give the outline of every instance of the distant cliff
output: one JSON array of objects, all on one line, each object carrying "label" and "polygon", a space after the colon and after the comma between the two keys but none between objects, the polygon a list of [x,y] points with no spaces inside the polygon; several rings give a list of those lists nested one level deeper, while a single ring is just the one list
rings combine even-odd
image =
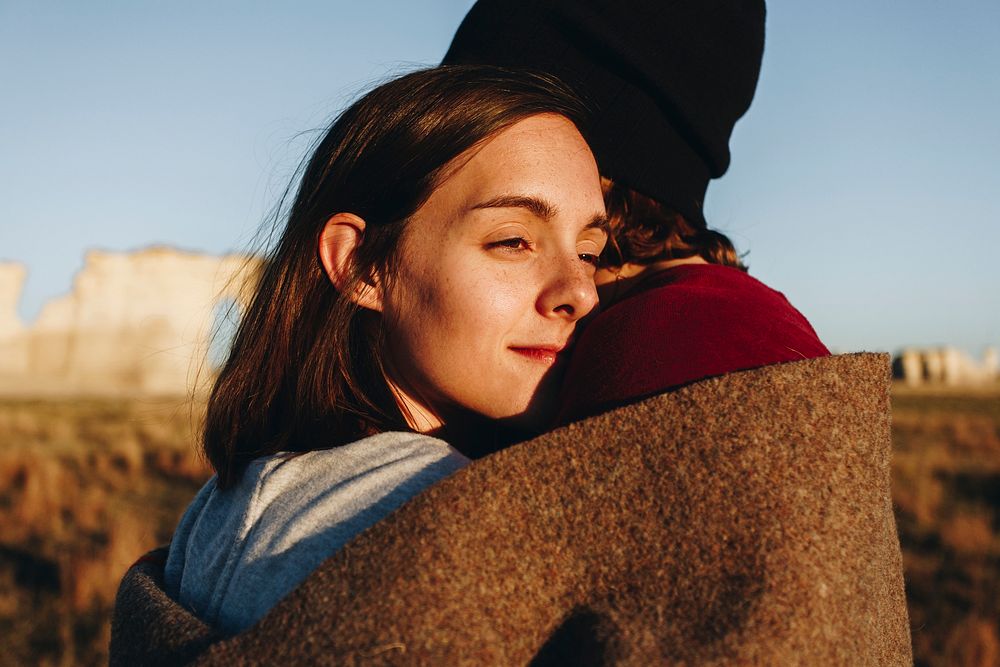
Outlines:
[{"label": "distant cliff", "polygon": [[974,360],[967,353],[950,346],[923,348],[906,348],[893,358],[893,374],[895,378],[903,380],[910,386],[930,385],[963,386],[996,383],[1000,378],[1000,355],[995,347],[987,348],[981,361]]},{"label": "distant cliff", "polygon": [[189,393],[199,371],[208,371],[205,362],[213,327],[221,310],[230,306],[241,309],[260,267],[260,260],[240,255],[213,256],[186,252],[164,247],[153,247],[129,253],[90,251],[70,293],[47,302],[34,325],[22,324],[16,309],[26,275],[24,266],[14,263],[0,263],[0,394],[59,395],[89,394],[108,395],[167,395]]}]

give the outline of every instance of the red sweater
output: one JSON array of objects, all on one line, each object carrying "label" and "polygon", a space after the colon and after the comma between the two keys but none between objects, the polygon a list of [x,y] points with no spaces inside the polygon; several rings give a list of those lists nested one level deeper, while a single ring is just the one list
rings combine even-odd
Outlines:
[{"label": "red sweater", "polygon": [[641,280],[628,295],[595,317],[580,334],[565,376],[559,423],[570,421],[640,398],[707,377],[782,362],[830,355],[807,320],[783,295],[738,269],[714,264],[688,264],[665,269]]}]

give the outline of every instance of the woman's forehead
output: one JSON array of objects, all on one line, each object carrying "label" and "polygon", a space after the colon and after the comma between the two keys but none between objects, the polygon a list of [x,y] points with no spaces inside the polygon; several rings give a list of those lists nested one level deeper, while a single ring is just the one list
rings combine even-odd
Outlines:
[{"label": "woman's forehead", "polygon": [[588,146],[574,124],[564,117],[552,114],[530,116],[499,132],[455,159],[451,170],[437,186],[429,199],[467,210],[494,207],[504,199],[519,199],[530,204],[527,208],[544,218],[582,206],[604,210],[596,164]]}]

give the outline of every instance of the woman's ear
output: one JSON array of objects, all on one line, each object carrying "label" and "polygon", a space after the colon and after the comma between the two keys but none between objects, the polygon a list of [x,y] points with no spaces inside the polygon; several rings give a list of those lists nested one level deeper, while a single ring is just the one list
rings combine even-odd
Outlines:
[{"label": "woman's ear", "polygon": [[[337,290],[342,292],[349,287],[348,283],[356,251],[364,237],[365,221],[352,213],[338,213],[329,218],[320,234],[318,250],[320,260],[328,277]],[[381,288],[374,279],[362,278],[347,295],[361,307],[380,312],[382,308]]]}]

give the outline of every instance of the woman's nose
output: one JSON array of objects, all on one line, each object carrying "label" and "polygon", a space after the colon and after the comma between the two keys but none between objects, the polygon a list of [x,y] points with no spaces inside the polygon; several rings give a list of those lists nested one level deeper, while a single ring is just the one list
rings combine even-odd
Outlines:
[{"label": "woman's nose", "polygon": [[593,267],[575,254],[571,254],[556,261],[552,262],[546,284],[539,297],[538,306],[540,313],[546,316],[555,316],[574,321],[586,316],[599,302],[593,277]]}]

